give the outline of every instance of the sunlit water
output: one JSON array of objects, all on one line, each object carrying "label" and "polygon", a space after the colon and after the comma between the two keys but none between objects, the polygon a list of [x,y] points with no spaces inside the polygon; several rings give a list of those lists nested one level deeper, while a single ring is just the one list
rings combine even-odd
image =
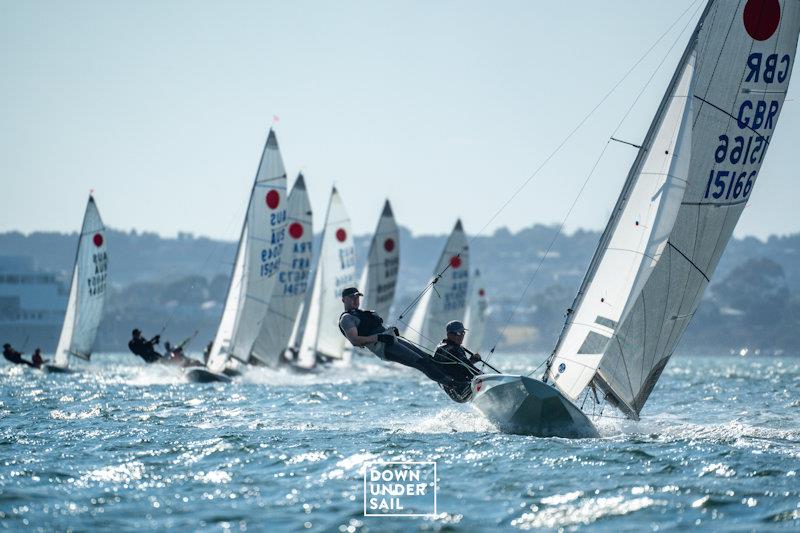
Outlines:
[{"label": "sunlit water", "polygon": [[[359,357],[352,368],[333,368],[319,375],[293,375],[256,369],[234,384],[187,384],[179,370],[140,364],[133,355],[96,356],[91,365],[77,364],[77,375],[49,375],[30,369],[0,364],[0,527],[92,530],[99,527],[126,530],[141,528],[358,531],[363,530],[474,530],[593,527],[612,531],[684,528],[696,525],[726,529],[800,529],[800,358],[673,358],[638,423],[607,418],[599,422],[602,438],[585,440],[544,439],[501,434],[467,405],[455,405],[434,385],[412,371]],[[432,518],[363,517],[363,463],[376,460],[436,460],[439,473],[438,516]],[[542,359],[502,356],[493,361],[507,372],[532,370]]]}]

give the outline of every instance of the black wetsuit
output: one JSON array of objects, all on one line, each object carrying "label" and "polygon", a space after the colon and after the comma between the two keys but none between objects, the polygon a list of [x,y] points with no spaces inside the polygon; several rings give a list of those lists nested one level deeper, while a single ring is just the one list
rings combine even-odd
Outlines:
[{"label": "black wetsuit", "polygon": [[464,348],[456,343],[448,339],[443,339],[438,346],[433,359],[443,367],[450,376],[462,383],[454,386],[448,385],[442,385],[443,390],[447,393],[450,398],[459,403],[463,403],[471,399],[472,393],[470,383],[473,377],[482,373],[470,360]]},{"label": "black wetsuit", "polygon": [[[378,334],[384,340],[392,340],[384,343],[382,360],[394,362],[417,369],[423,373],[430,379],[442,385],[457,387],[464,385],[464,381],[453,377],[444,370],[442,365],[438,364],[431,355],[403,339],[397,338],[390,334],[384,326],[382,318],[374,312],[357,309],[351,309],[341,314],[340,319],[348,314],[358,319],[357,330],[359,336],[369,336]],[[340,331],[346,336],[345,332],[340,323]],[[470,382],[466,380],[467,387]],[[380,353],[374,352],[380,357]]]},{"label": "black wetsuit", "polygon": [[163,360],[163,356],[154,349],[157,340],[157,336],[147,342],[142,336],[131,338],[128,344],[129,350],[136,355],[142,358],[145,362],[150,363],[158,362]]},{"label": "black wetsuit", "polygon": [[17,364],[23,364],[31,367],[35,367],[32,363],[26,360],[22,359],[22,354],[19,352],[10,348],[4,348],[3,353],[4,358],[10,362]]}]

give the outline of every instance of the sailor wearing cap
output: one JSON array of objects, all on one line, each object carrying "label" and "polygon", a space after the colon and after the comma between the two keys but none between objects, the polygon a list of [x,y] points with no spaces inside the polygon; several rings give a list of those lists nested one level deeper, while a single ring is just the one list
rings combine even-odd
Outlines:
[{"label": "sailor wearing cap", "polygon": [[348,287],[343,290],[341,294],[344,310],[339,319],[339,329],[354,347],[365,347],[382,360],[396,362],[419,370],[434,381],[444,385],[461,385],[462,382],[453,378],[428,354],[402,338],[398,338],[399,334],[397,328],[384,326],[382,318],[372,311],[359,310],[360,298],[364,295],[355,287]]},{"label": "sailor wearing cap", "polygon": [[446,393],[455,401],[461,403],[467,401],[471,396],[471,389],[469,383],[473,377],[482,372],[473,364],[481,360],[480,356],[477,352],[469,356],[462,345],[466,331],[467,331],[462,322],[453,320],[446,324],[446,337],[438,346],[434,357],[436,361],[444,365],[449,364],[452,368],[449,373],[467,384],[458,386],[442,386]]}]

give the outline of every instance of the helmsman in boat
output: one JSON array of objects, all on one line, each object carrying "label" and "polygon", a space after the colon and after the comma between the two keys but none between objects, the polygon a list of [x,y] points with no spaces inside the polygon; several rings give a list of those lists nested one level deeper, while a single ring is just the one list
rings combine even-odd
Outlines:
[{"label": "helmsman in boat", "polygon": [[9,343],[5,343],[3,347],[3,355],[6,360],[15,364],[20,365],[20,364],[29,366],[33,367],[34,365],[30,362],[22,358],[22,353],[15,350],[13,348]]},{"label": "helmsman in boat", "polygon": [[396,362],[416,369],[422,372],[430,379],[444,386],[460,387],[464,385],[463,381],[452,376],[443,365],[436,362],[432,356],[405,340],[398,337],[399,333],[397,329],[393,327],[388,328],[384,326],[382,318],[372,311],[359,310],[360,298],[363,294],[355,287],[350,287],[342,290],[342,301],[344,305],[344,312],[340,315],[339,324],[339,329],[353,346],[367,348],[379,358],[386,361]]},{"label": "helmsman in boat", "polygon": [[141,331],[138,329],[133,329],[132,334],[132,338],[128,344],[129,350],[136,355],[140,357],[147,363],[152,363],[162,361],[163,357],[160,353],[155,350],[154,346],[160,343],[160,335],[156,335],[152,339],[147,340],[141,335]]},{"label": "helmsman in boat", "polygon": [[434,355],[434,360],[440,364],[449,366],[448,373],[463,382],[459,385],[442,385],[443,389],[451,399],[459,403],[468,402],[472,396],[472,389],[470,385],[472,378],[483,373],[474,365],[481,360],[479,353],[468,352],[462,345],[467,330],[462,322],[454,320],[446,324],[446,336],[438,346]]}]

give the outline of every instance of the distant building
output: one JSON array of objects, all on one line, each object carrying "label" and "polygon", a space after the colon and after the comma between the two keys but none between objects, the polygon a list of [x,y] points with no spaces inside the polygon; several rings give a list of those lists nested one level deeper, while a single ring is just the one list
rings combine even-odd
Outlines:
[{"label": "distant building", "polygon": [[26,256],[0,256],[0,343],[10,342],[15,348],[30,352],[37,346],[47,353],[51,353],[55,350],[67,305],[68,289],[54,273],[36,270],[32,257]]}]

